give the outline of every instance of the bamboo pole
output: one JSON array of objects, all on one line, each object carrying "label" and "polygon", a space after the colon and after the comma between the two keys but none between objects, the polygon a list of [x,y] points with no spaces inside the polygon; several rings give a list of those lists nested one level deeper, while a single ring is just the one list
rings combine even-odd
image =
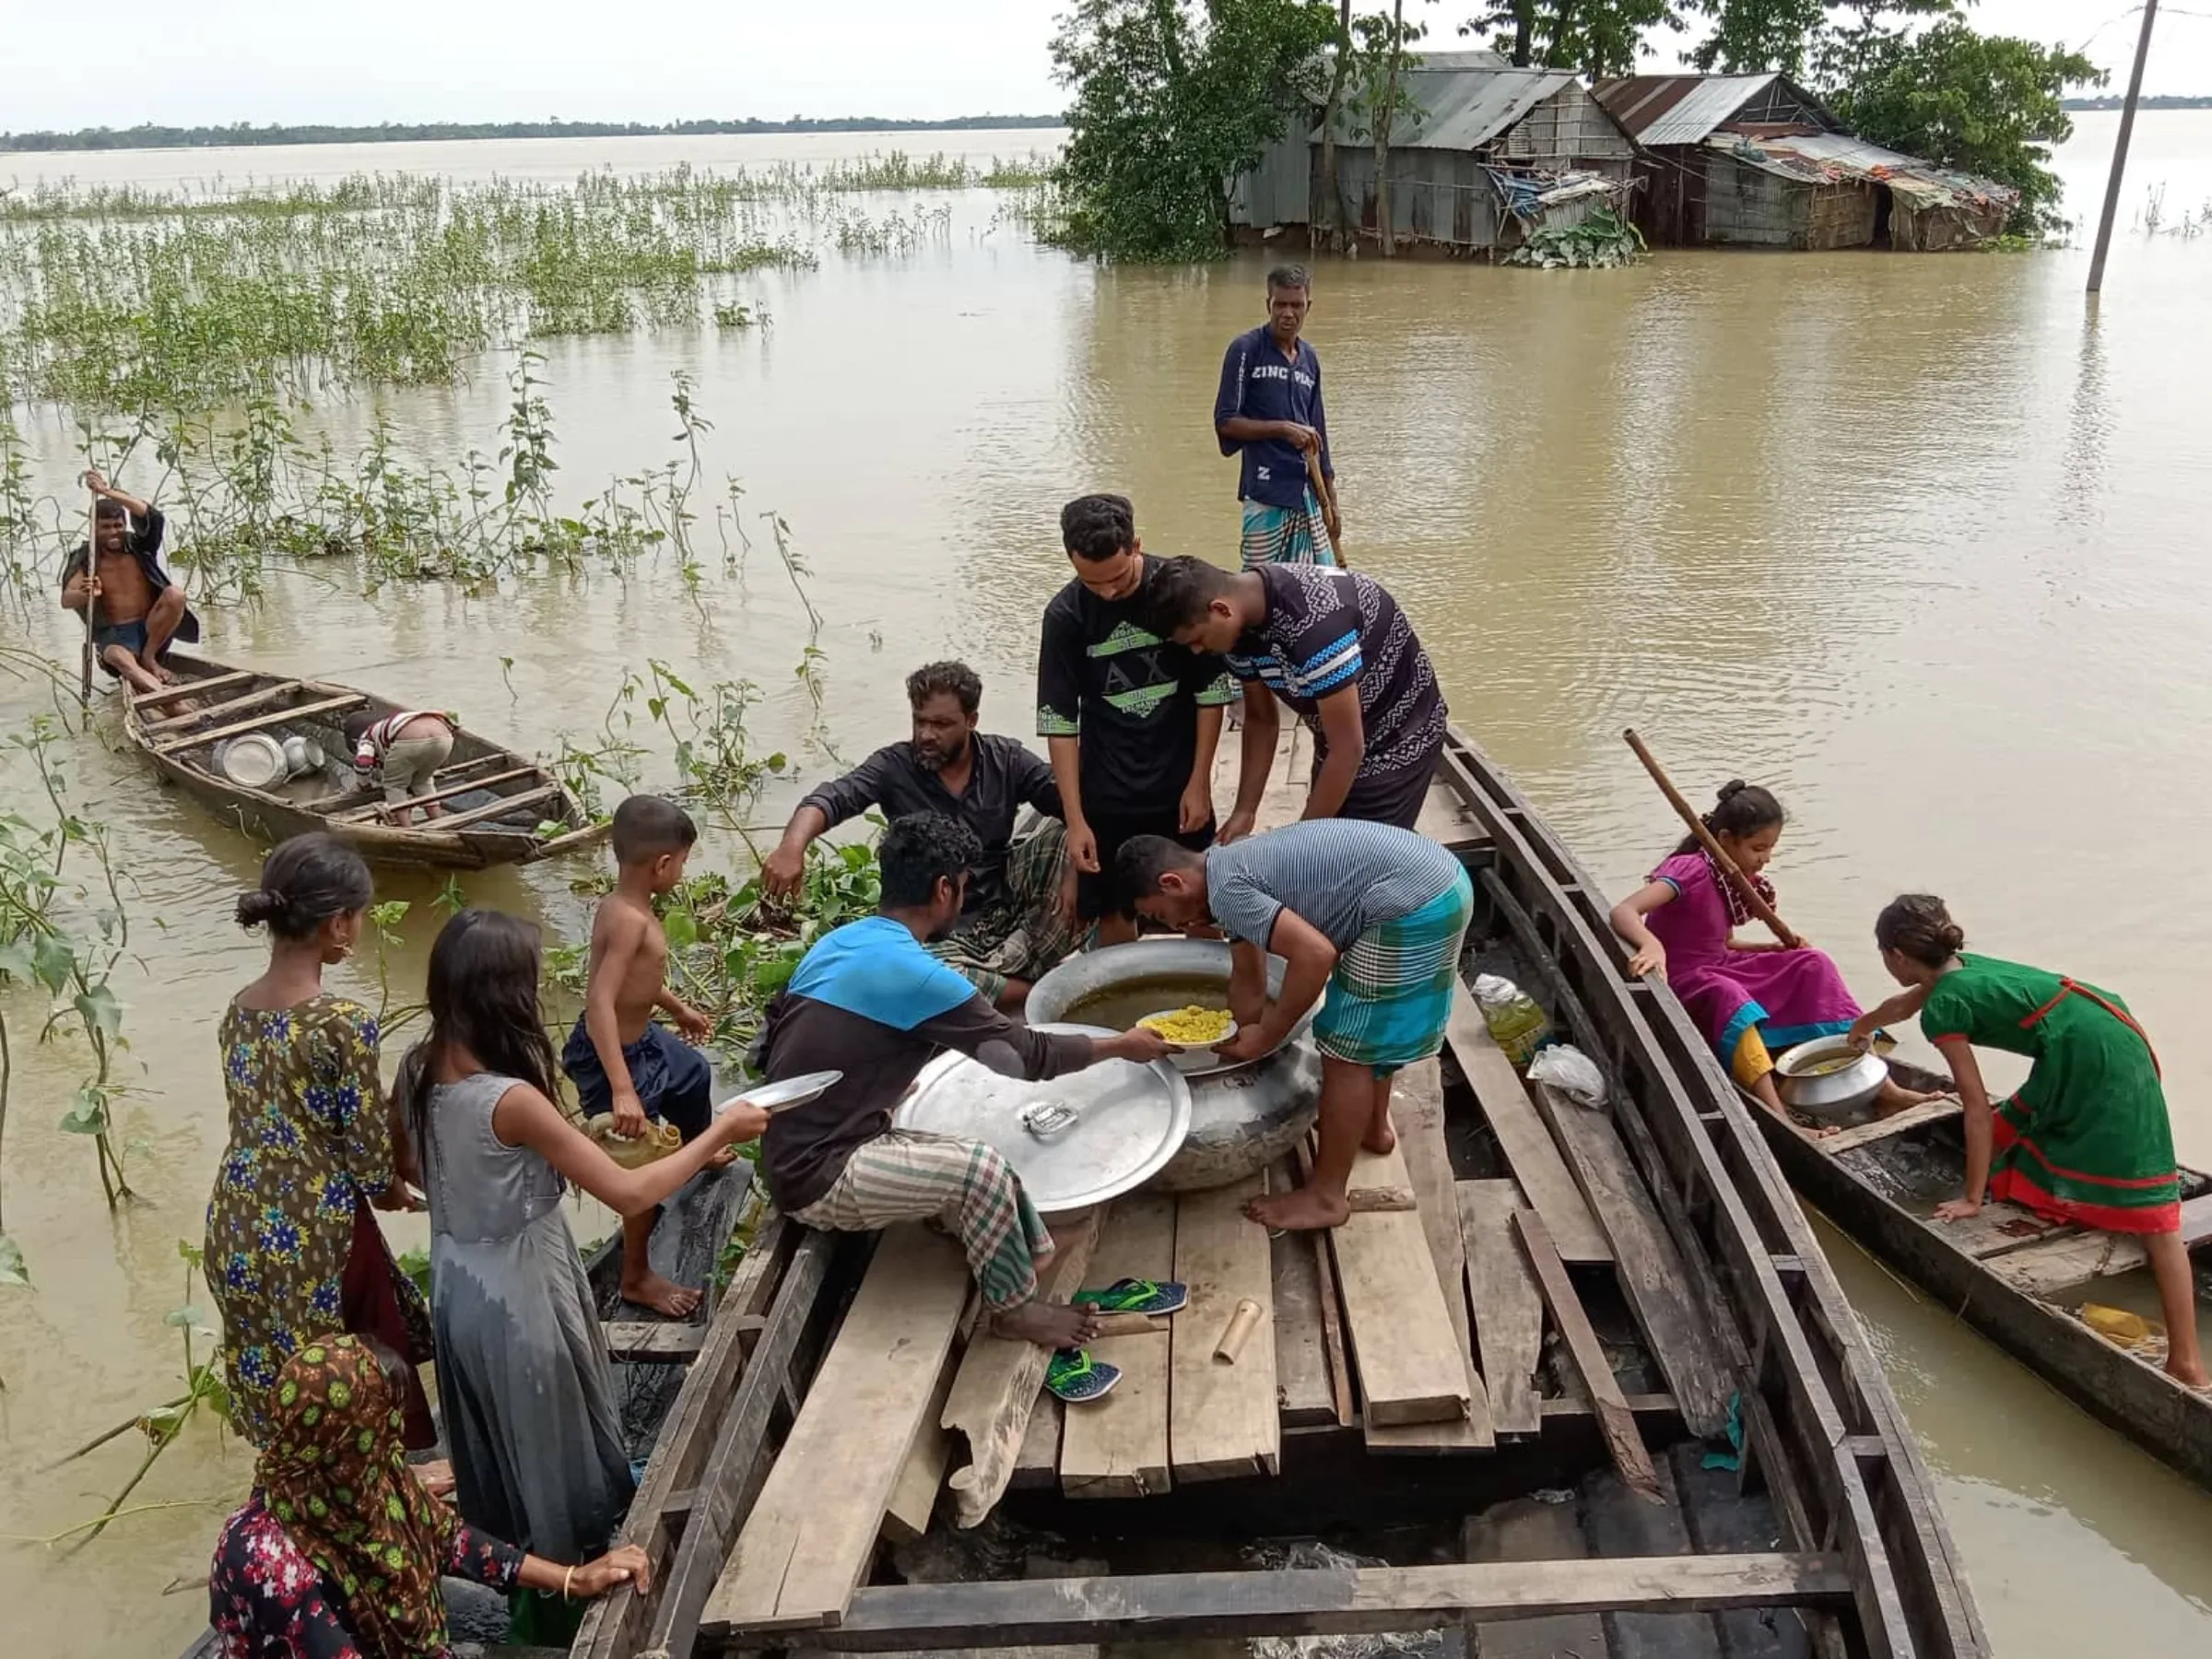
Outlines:
[{"label": "bamboo pole", "polygon": [[1738,893],[1748,912],[1765,924],[1785,948],[1803,948],[1805,941],[1782,920],[1716,840],[1694,808],[1681,795],[1633,728],[1624,731],[1623,737],[1698,841]]},{"label": "bamboo pole", "polygon": [[2142,22],[2118,132],[2086,291],[2092,294],[2100,293],[2136,112],[2157,9],[2157,0],[2145,0]]},{"label": "bamboo pole", "polygon": [[94,634],[99,600],[96,594],[89,591],[97,582],[99,555],[98,535],[98,508],[100,497],[88,486],[88,497],[86,577],[88,589],[84,613],[85,631],[80,660],[80,702],[88,708],[92,685],[95,653]]},{"label": "bamboo pole", "polygon": [[[1340,531],[1341,521],[1331,482],[1322,467],[1322,451],[1317,447],[1304,454],[1307,474],[1317,500],[1323,509],[1325,521],[1335,520]],[[1331,534],[1331,544],[1337,566],[1344,569],[1349,569],[1336,534]]]}]

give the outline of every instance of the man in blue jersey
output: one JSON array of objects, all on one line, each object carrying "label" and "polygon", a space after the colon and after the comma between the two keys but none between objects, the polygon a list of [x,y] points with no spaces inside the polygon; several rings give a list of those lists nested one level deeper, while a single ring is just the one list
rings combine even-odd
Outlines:
[{"label": "man in blue jersey", "polygon": [[1310,306],[1310,276],[1302,265],[1275,267],[1267,276],[1268,322],[1235,337],[1225,355],[1214,414],[1215,430],[1223,454],[1240,458],[1239,497],[1243,505],[1241,553],[1244,568],[1280,562],[1335,564],[1335,542],[1341,534],[1332,494],[1317,488],[1316,479],[1334,479],[1317,352],[1300,335]]}]

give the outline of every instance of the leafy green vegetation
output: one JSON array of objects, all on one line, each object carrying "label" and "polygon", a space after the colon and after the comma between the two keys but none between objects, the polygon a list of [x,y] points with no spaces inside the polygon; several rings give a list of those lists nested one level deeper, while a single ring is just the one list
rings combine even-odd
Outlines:
[{"label": "leafy green vegetation", "polygon": [[1632,265],[1645,253],[1646,245],[1641,231],[1609,206],[1598,206],[1574,224],[1543,226],[1531,232],[1525,242],[1508,255],[1505,263],[1547,268],[1599,268]]},{"label": "leafy green vegetation", "polygon": [[1073,90],[1069,138],[1043,233],[1079,250],[1130,259],[1171,260],[1211,256],[1227,245],[1230,182],[1278,136],[1290,114],[1320,100],[1319,53],[1336,32],[1335,9],[1316,0],[1077,0],[1051,46],[1056,76]]}]

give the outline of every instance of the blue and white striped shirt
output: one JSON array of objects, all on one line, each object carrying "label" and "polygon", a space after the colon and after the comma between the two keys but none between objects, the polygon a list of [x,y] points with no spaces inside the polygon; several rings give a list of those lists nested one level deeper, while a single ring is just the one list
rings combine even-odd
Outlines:
[{"label": "blue and white striped shirt", "polygon": [[1329,693],[1357,681],[1366,747],[1359,773],[1362,778],[1394,772],[1422,761],[1442,741],[1449,714],[1431,665],[1401,608],[1385,590],[1367,575],[1324,566],[1282,564],[1257,568],[1266,595],[1266,618],[1225,657],[1239,680],[1261,683],[1279,695],[1316,735],[1318,752],[1326,754],[1317,701]]}]

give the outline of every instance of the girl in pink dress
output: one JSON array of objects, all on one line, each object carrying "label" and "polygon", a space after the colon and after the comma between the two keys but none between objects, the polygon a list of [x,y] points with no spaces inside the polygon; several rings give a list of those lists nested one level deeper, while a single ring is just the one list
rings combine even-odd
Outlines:
[{"label": "girl in pink dress", "polygon": [[[1791,950],[1773,941],[1734,942],[1733,931],[1751,920],[1742,898],[1692,836],[1653,872],[1646,885],[1612,910],[1614,931],[1634,949],[1629,970],[1637,976],[1663,974],[1737,1081],[1779,1115],[1786,1115],[1773,1079],[1771,1053],[1818,1037],[1847,1032],[1862,1012],[1829,956],[1808,946]],[[1737,780],[1724,785],[1703,824],[1771,907],[1774,890],[1761,874],[1772,855],[1785,820],[1782,806],[1770,791]],[[1926,1098],[1887,1082],[1877,1108],[1886,1114]]]}]

